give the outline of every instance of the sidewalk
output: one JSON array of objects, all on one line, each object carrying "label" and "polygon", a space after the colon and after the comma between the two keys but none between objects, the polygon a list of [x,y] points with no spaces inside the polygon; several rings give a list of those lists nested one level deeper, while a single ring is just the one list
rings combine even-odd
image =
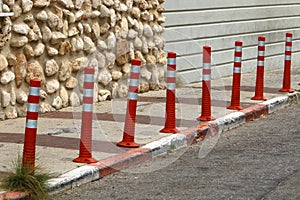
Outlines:
[{"label": "sidewalk", "polygon": [[[152,158],[152,156],[167,152],[172,148],[179,148],[191,144],[201,134],[205,134],[214,123],[225,130],[266,114],[273,112],[295,101],[299,101],[300,96],[297,92],[289,94],[277,91],[282,87],[283,69],[265,71],[265,96],[268,100],[264,102],[249,100],[254,96],[256,73],[248,74],[242,74],[241,91],[241,106],[246,109],[240,112],[225,109],[230,104],[231,94],[232,77],[213,80],[211,84],[212,114],[217,120],[211,124],[197,121],[196,119],[201,113],[201,83],[191,84],[177,89],[176,93],[178,102],[176,106],[177,126],[182,132],[178,134],[163,134],[158,131],[164,127],[165,119],[165,90],[153,91],[139,95],[135,140],[142,147],[137,149],[118,148],[115,144],[122,139],[127,99],[115,99],[111,101],[101,102],[94,105],[93,138],[93,157],[100,162],[91,165],[79,164],[71,161],[78,156],[81,120],[81,107],[63,109],[57,112],[39,115],[36,155],[36,164],[44,168],[56,177],[49,182],[51,192],[55,193],[102,177],[113,172]],[[1,151],[0,158],[0,176],[4,177],[11,168],[12,161],[16,159],[18,154],[22,155],[25,126],[25,117],[11,120],[0,121],[0,145]],[[300,66],[292,68],[291,84],[293,89],[300,89]],[[200,130],[196,127],[202,124]]]}]

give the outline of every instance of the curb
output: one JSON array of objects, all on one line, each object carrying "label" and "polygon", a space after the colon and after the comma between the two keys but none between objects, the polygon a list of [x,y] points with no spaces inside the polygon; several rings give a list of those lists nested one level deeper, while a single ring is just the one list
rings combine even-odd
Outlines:
[{"label": "curb", "polygon": [[[48,182],[49,189],[49,193],[53,194],[82,185],[83,184],[97,180],[115,172],[122,170],[149,160],[156,156],[168,153],[170,151],[186,147],[215,134],[217,132],[222,131],[226,131],[263,116],[271,114],[287,106],[294,104],[298,104],[300,101],[300,93],[296,92],[285,96],[277,97],[273,99],[260,103],[240,111],[233,112],[223,117],[219,118],[214,121],[201,124],[197,127],[193,127],[182,131],[178,134],[174,134],[145,145],[140,148],[134,149],[99,161],[99,162],[83,166],[70,171],[56,178],[52,179]],[[25,200],[24,196],[17,198],[11,198],[7,196],[6,199],[13,200]],[[0,195],[0,200],[1,200],[7,193]]]},{"label": "curb", "polygon": [[6,192],[2,194],[0,194],[0,200],[29,200],[29,198],[27,194],[23,192]]}]

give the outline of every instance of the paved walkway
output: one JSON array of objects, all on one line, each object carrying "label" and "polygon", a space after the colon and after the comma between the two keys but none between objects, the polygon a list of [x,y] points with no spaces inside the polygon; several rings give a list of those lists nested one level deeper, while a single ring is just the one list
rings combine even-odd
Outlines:
[{"label": "paved walkway", "polygon": [[[81,107],[71,107],[52,113],[40,114],[38,124],[38,131],[36,155],[36,163],[57,177],[84,165],[72,162],[72,160],[78,156],[79,150]],[[122,139],[127,99],[115,99],[111,101],[102,102],[95,104],[94,109],[93,134],[93,157],[98,160],[102,160],[110,157],[120,155],[129,149],[117,147],[115,144]],[[169,136],[169,134],[163,134],[158,131],[164,127],[165,103],[165,90],[160,90],[143,94],[139,94],[139,99],[137,109],[137,120],[135,138],[137,143],[144,145]],[[3,176],[10,170],[12,162],[17,158],[18,154],[22,155],[24,133],[25,127],[25,117],[11,120],[0,121],[0,148],[1,152],[0,157],[0,175]],[[181,130],[196,126],[203,123],[196,120],[201,113],[201,83],[182,86],[176,90],[177,98],[176,112],[177,116],[177,127]],[[212,81],[212,115],[216,118],[220,118],[236,111],[225,109],[230,105],[232,77],[228,77]],[[277,91],[282,87],[283,69],[265,71],[265,98],[271,99],[289,94],[283,93]],[[254,96],[256,75],[254,72],[253,74],[242,74],[241,89],[241,106],[245,108],[261,103],[263,101],[253,101],[249,99]],[[292,88],[299,89],[298,83],[300,82],[300,67],[294,67],[292,70]]]}]

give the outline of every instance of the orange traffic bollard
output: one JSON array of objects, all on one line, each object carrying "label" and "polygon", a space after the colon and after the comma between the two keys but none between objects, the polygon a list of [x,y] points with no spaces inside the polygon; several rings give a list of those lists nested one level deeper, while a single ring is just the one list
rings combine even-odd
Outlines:
[{"label": "orange traffic bollard", "polygon": [[291,66],[292,48],[292,33],[288,32],[289,33],[286,33],[285,53],[284,70],[283,84],[283,88],[278,91],[282,92],[287,92],[292,93],[295,91],[291,89]]},{"label": "orange traffic bollard", "polygon": [[35,165],[35,159],[36,143],[37,125],[38,115],[39,105],[40,91],[41,81],[38,79],[32,79],[31,81],[30,79],[30,84],[27,109],[26,124],[24,143],[23,151],[22,164],[24,165],[28,165],[34,167]]},{"label": "orange traffic bollard", "polygon": [[263,36],[259,36],[258,41],[259,41],[258,48],[257,67],[257,71],[256,84],[255,93],[254,97],[251,98],[251,100],[267,100],[264,96],[264,69],[265,51],[265,37]]},{"label": "orange traffic bollard", "polygon": [[176,90],[176,53],[172,52],[168,52],[168,59],[167,74],[168,72],[167,79],[166,102],[166,114],[165,127],[159,132],[166,133],[178,133],[179,131],[176,127],[176,104],[175,99],[176,101],[176,94],[175,96]]},{"label": "orange traffic bollard", "polygon": [[73,162],[84,163],[94,163],[98,161],[93,158],[92,157],[92,132],[93,110],[93,105],[94,83],[94,69],[95,68],[88,66],[84,68],[84,76],[83,97],[82,114],[81,135],[80,142],[79,157],[73,160]]},{"label": "orange traffic bollard", "polygon": [[136,114],[137,101],[138,95],[137,96],[138,91],[139,81],[140,71],[141,61],[137,59],[133,59],[132,62],[131,72],[130,77],[130,81],[128,95],[127,108],[125,122],[123,135],[123,139],[122,141],[117,143],[118,147],[119,146],[123,147],[136,148],[140,146],[136,143],[134,141],[135,130]]},{"label": "orange traffic bollard", "polygon": [[242,47],[243,43],[240,41],[236,41],[235,44],[235,53],[234,57],[235,59],[234,61],[233,76],[232,94],[231,99],[231,104],[228,108],[227,106],[228,109],[236,110],[240,110],[244,109],[240,106],[240,88],[241,76],[242,58]]},{"label": "orange traffic bollard", "polygon": [[198,118],[199,121],[211,121],[216,119],[211,115],[211,47],[209,46],[204,46],[203,49],[203,69],[202,88],[202,105],[201,110],[202,108],[201,116],[199,117]]}]

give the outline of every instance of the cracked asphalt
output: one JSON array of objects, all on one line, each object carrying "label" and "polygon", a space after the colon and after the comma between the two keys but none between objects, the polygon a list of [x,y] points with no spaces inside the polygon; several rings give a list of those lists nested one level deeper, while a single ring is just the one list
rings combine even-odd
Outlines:
[{"label": "cracked asphalt", "polygon": [[295,105],[282,109],[273,114],[248,123],[236,128],[218,135],[185,149],[178,150],[159,157],[123,172],[119,172],[96,181],[54,196],[58,200],[88,199],[141,199],[145,200],[172,199],[261,199],[300,199],[300,105]]}]

